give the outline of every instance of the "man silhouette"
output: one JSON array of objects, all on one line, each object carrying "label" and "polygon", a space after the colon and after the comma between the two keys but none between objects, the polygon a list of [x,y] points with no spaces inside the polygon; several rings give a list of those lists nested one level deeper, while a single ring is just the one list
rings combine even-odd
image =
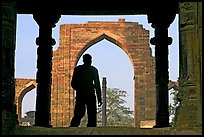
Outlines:
[{"label": "man silhouette", "polygon": [[102,104],[101,95],[101,88],[99,78],[98,70],[93,66],[91,66],[92,61],[92,57],[90,54],[86,54],[84,55],[83,56],[83,60],[84,64],[79,66],[75,67],[72,78],[71,85],[74,90],[76,90],[76,97],[75,104],[74,115],[71,121],[71,123],[70,127],[78,127],[80,124],[81,119],[84,117],[86,111],[86,107],[87,109],[88,120],[87,127],[96,127],[97,125],[97,115],[96,98],[95,93],[96,93],[98,101],[98,106],[99,108]]}]

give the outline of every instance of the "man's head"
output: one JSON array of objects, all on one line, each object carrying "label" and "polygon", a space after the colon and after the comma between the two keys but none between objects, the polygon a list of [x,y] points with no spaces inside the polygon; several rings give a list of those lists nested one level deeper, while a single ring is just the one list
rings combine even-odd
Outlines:
[{"label": "man's head", "polygon": [[92,56],[90,54],[86,54],[84,55],[83,56],[83,60],[84,64],[88,64],[91,65],[92,61]]}]

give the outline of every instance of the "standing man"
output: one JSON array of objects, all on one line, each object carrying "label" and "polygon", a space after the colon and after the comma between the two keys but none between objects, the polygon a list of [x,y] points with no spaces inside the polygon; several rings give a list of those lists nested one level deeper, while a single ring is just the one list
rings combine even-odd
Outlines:
[{"label": "standing man", "polygon": [[79,66],[75,67],[71,83],[72,88],[75,90],[76,90],[76,96],[74,113],[74,117],[72,118],[70,127],[77,127],[80,125],[81,119],[85,116],[86,108],[87,108],[88,121],[87,126],[88,127],[96,127],[97,125],[97,111],[96,100],[96,96],[97,94],[98,106],[99,108],[102,104],[101,93],[101,88],[99,78],[98,70],[93,66],[91,66],[92,61],[92,57],[90,54],[86,54],[84,55],[83,56],[83,60],[84,64]]}]

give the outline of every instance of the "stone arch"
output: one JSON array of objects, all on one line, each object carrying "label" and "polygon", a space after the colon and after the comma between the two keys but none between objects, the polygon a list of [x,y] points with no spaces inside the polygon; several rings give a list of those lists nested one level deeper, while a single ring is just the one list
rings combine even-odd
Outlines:
[{"label": "stone arch", "polygon": [[16,81],[16,85],[15,83],[16,88],[15,93],[15,102],[17,111],[16,111],[18,115],[18,120],[21,121],[22,117],[22,102],[25,95],[33,89],[37,87],[37,83],[36,83],[35,79],[29,79],[17,78]]},{"label": "stone arch", "polygon": [[90,39],[89,41],[85,42],[86,43],[87,43],[84,47],[80,52],[78,55],[78,58],[77,56],[75,66],[82,55],[86,50],[95,44],[105,39],[119,47],[120,49],[124,51],[127,56],[128,56],[131,61],[131,64],[132,62],[133,64],[132,59],[126,49],[122,48],[122,44],[120,43],[122,43],[117,35],[112,34],[111,32],[103,31],[101,32],[100,32],[91,38]]},{"label": "stone arch", "polygon": [[60,26],[60,44],[57,50],[53,54],[53,62],[52,81],[51,104],[51,120],[52,126],[69,126],[69,123],[73,115],[74,101],[74,92],[70,85],[72,74],[77,62],[85,50],[89,48],[92,45],[104,39],[106,39],[111,42],[120,47],[127,54],[131,61],[134,69],[134,113],[134,127],[140,127],[140,121],[151,120],[155,120],[156,103],[155,90],[155,86],[154,57],[152,57],[151,50],[149,44],[149,31],[144,29],[142,25],[141,25],[136,22],[127,22],[123,19],[119,19],[118,22],[88,22],[84,24],[64,24]]}]

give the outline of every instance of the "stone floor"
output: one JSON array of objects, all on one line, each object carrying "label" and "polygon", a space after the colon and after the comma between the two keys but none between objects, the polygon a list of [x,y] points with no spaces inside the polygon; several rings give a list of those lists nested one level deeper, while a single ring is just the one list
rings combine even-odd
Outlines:
[{"label": "stone floor", "polygon": [[17,126],[15,130],[14,135],[202,135],[202,128],[181,129],[169,128],[171,127],[165,128],[139,128],[119,127],[105,127],[107,128],[101,127],[87,127],[81,127],[77,128],[71,127],[73,128],[65,127],[48,128],[40,127],[35,127],[37,126],[29,127],[21,127]]}]

